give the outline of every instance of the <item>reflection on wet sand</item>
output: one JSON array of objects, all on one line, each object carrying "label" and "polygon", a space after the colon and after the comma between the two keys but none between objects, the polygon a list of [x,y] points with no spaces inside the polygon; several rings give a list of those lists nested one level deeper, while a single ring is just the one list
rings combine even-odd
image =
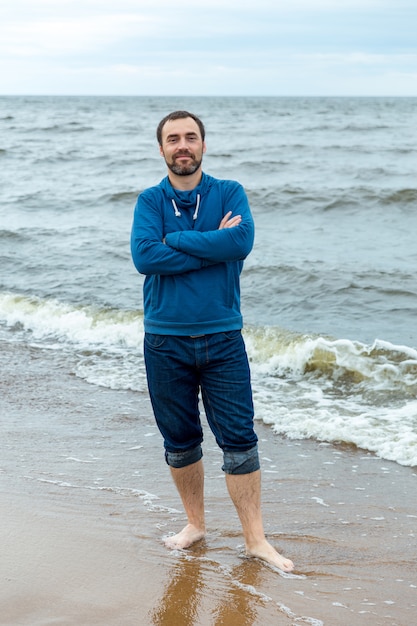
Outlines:
[{"label": "reflection on wet sand", "polygon": [[193,626],[197,623],[198,611],[202,598],[204,586],[201,564],[199,559],[187,560],[185,556],[179,560],[170,573],[170,579],[165,589],[159,604],[151,613],[152,624],[156,626],[172,626],[176,624],[183,626]]},{"label": "reflection on wet sand", "polygon": [[225,592],[223,600],[216,608],[214,612],[215,618],[214,622],[215,626],[239,625],[244,626],[254,626],[258,613],[257,606],[260,602],[264,603],[266,599],[255,592],[255,586],[260,583],[260,575],[263,565],[255,561],[247,560],[232,569],[230,573],[230,585],[225,588]]},{"label": "reflection on wet sand", "polygon": [[258,609],[271,599],[256,592],[255,588],[261,583],[263,565],[255,560],[246,559],[234,567],[230,568],[212,560],[206,554],[208,549],[200,547],[197,553],[194,551],[193,555],[181,554],[171,571],[170,578],[158,605],[150,613],[151,623],[155,626],[194,626],[207,623],[217,626],[254,626],[258,616]]}]

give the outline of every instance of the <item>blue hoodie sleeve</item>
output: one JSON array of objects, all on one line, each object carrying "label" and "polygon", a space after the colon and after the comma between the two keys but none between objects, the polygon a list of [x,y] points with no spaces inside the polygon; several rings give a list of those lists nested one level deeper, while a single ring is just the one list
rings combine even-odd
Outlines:
[{"label": "blue hoodie sleeve", "polygon": [[244,260],[252,250],[254,239],[254,224],[246,194],[239,182],[225,187],[225,194],[223,200],[223,215],[232,210],[232,216],[241,215],[242,219],[241,223],[236,227],[205,231],[191,230],[173,232],[166,235],[166,244],[170,247],[203,260],[208,263],[215,263]]},{"label": "blue hoodie sleeve", "polygon": [[139,196],[136,204],[131,234],[131,251],[133,262],[138,272],[147,275],[172,275],[197,270],[207,265],[202,259],[185,252],[179,251],[163,243],[163,219],[154,198],[152,198],[145,192]]}]

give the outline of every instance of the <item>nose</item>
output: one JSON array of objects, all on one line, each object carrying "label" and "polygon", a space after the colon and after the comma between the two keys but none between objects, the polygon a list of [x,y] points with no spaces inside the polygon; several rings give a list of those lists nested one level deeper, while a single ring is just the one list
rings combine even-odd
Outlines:
[{"label": "nose", "polygon": [[181,149],[188,149],[188,142],[186,137],[184,136],[185,137],[180,137],[178,147]]}]

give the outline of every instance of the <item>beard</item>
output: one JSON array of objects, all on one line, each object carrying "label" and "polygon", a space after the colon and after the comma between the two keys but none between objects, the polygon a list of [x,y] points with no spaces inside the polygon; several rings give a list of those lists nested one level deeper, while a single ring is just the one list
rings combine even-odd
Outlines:
[{"label": "beard", "polygon": [[196,155],[187,152],[178,154],[177,156],[185,156],[183,155],[189,156],[190,162],[186,164],[180,163],[182,162],[177,163],[175,155],[171,163],[166,161],[167,167],[175,174],[181,176],[186,176],[194,174],[200,167],[202,163],[202,158],[198,159],[194,156]]}]

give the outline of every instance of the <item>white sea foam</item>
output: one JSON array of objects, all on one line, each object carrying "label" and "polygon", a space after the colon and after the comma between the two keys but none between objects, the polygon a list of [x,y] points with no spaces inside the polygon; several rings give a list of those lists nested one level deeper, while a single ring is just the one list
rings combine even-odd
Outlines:
[{"label": "white sea foam", "polygon": [[138,312],[109,309],[100,309],[90,306],[76,306],[50,299],[31,298],[15,294],[3,293],[0,297],[0,322],[8,328],[12,328],[15,336],[45,348],[55,348],[66,349],[76,353],[77,357],[76,374],[90,383],[114,389],[131,389],[143,392],[146,388],[142,349],[143,337],[143,316]]},{"label": "white sea foam", "polygon": [[417,390],[417,350],[377,339],[371,346],[357,342],[296,335],[278,329],[270,328],[262,331],[249,329],[247,336],[248,353],[251,359],[256,416],[272,426],[276,432],[294,439],[314,438],[323,441],[352,443],[359,447],[375,452],[379,456],[406,465],[417,466],[417,401],[415,397]]},{"label": "white sea foam", "polygon": [[136,348],[141,345],[141,340],[143,336],[143,327],[141,314],[135,312],[112,309],[100,309],[93,307],[72,305],[60,302],[54,299],[44,299],[8,293],[2,293],[0,297],[0,320],[8,326],[16,329],[20,327],[26,332],[30,332],[34,339],[51,343],[58,341],[92,349],[102,347],[114,350],[118,348]]}]

